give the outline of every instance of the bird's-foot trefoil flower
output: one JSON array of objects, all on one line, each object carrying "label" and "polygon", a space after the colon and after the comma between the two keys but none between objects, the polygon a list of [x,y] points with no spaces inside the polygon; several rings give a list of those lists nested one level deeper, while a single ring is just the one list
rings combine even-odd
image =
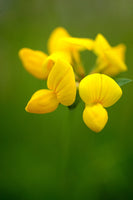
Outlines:
[{"label": "bird's-foot trefoil flower", "polygon": [[92,73],[101,73],[106,74],[110,76],[115,76],[121,72],[123,72],[127,70],[127,67],[125,63],[125,45],[121,44],[116,46],[117,47],[111,47],[109,43],[107,41],[103,36],[104,35],[98,34],[95,40],[93,48],[94,53],[98,56],[96,62],[96,66],[92,71]]},{"label": "bird's-foot trefoil flower", "polygon": [[89,75],[87,76],[83,79],[82,80],[79,85],[79,93],[81,98],[84,102],[85,104],[85,108],[83,114],[83,119],[86,125],[92,130],[96,132],[100,132],[104,127],[106,124],[108,119],[108,115],[106,110],[105,107],[109,107],[116,103],[121,96],[122,95],[122,91],[118,84],[111,78],[106,75],[97,73],[95,74]]},{"label": "bird's-foot trefoil flower", "polygon": [[[86,41],[90,41],[87,38],[85,42],[84,40],[85,39],[78,39],[71,37],[71,36],[67,31],[67,30],[62,27],[57,27],[59,28],[54,29],[54,31],[52,32],[48,41],[48,49],[50,53],[55,53],[53,52],[61,51],[66,53],[70,55],[71,58],[70,63],[73,67],[75,72],[81,77],[84,77],[85,73],[85,71],[82,63],[80,57],[79,51],[86,49],[81,45],[81,41],[80,40],[84,41],[84,44],[86,44]],[[91,42],[89,43],[90,47],[92,44],[90,44]]]},{"label": "bird's-foot trefoil flower", "polygon": [[[26,70],[34,76],[40,79],[47,80],[47,89],[41,89],[35,92],[32,96],[27,105],[25,109],[27,112],[41,114],[52,112],[61,104],[68,107],[69,109],[73,109],[77,106],[80,101],[80,96],[84,103],[85,103],[85,107],[83,113],[83,121],[92,131],[96,132],[100,132],[105,126],[108,120],[108,113],[106,108],[111,106],[116,103],[121,96],[122,92],[120,86],[131,81],[130,79],[112,79],[111,77],[116,75],[127,70],[127,67],[125,63],[125,45],[121,44],[114,47],[111,47],[107,40],[100,34],[97,35],[95,40],[88,38],[80,38],[72,37],[63,27],[59,27],[54,29],[50,36],[48,40],[48,54],[46,54],[41,51],[36,51],[28,48],[24,48],[19,51],[19,56]],[[90,74],[86,73],[81,60],[80,56],[80,52],[85,50],[89,50],[97,56],[95,68],[92,70]]]},{"label": "bird's-foot trefoil flower", "polygon": [[76,93],[76,88],[75,77],[71,65],[63,60],[59,59],[58,59],[51,70],[48,77],[47,84],[48,89],[42,89],[35,92],[28,103],[26,107],[26,111],[32,113],[40,113],[38,114],[44,113],[48,113],[53,111],[57,108],[60,103],[66,106],[70,106],[75,101]]},{"label": "bird's-foot trefoil flower", "polygon": [[[66,29],[65,29],[62,27],[58,27],[52,32],[48,40],[48,49],[49,55],[44,53],[41,51],[36,51],[28,48],[24,48],[19,51],[19,56],[21,60],[23,65],[27,71],[37,78],[42,79],[47,79],[49,73],[51,68],[50,69],[48,65],[47,67],[48,61],[47,63],[48,59],[54,61],[58,58],[61,58],[67,61],[71,64],[74,69],[74,70],[80,77],[84,77],[85,73],[85,71],[80,58],[79,51],[82,49],[80,44],[74,43],[68,43],[64,40],[68,38],[73,40],[73,39],[69,34]],[[84,42],[85,45],[85,41],[89,41],[88,40],[87,38]],[[54,56],[51,57],[51,54],[52,55]],[[50,58],[47,57],[49,57],[50,55]]]}]

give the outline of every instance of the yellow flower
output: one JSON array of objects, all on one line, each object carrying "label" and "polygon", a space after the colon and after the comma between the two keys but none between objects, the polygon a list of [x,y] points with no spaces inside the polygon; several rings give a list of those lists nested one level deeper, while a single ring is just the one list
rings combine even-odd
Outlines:
[{"label": "yellow flower", "polygon": [[127,67],[124,61],[125,61],[125,45],[121,44],[115,47],[111,47],[105,38],[100,34],[98,34],[95,40],[93,49],[94,53],[98,56],[96,63],[96,66],[92,72],[93,73],[102,73],[106,74],[110,76],[114,76],[118,74],[127,70]]},{"label": "yellow flower", "polygon": [[[31,49],[27,48],[24,48],[19,51],[19,56],[26,70],[30,73],[37,78],[42,79],[47,79],[49,73],[52,68],[53,65],[58,58],[61,58],[69,62],[73,67],[76,73],[82,77],[84,76],[84,69],[81,62],[80,57],[78,50],[82,48],[81,46],[79,49],[79,43],[78,46],[76,41],[76,44],[74,44],[70,43],[70,44],[63,40],[66,38],[72,39],[73,40],[71,36],[69,34],[64,28],[60,27],[58,27],[52,32],[48,40],[48,46],[49,56],[46,54],[40,51],[35,51]],[[49,63],[51,63],[50,66],[49,68]]]},{"label": "yellow flower", "polygon": [[50,72],[48,77],[47,84],[48,89],[42,89],[35,92],[28,103],[26,107],[26,111],[32,113],[48,113],[53,111],[57,108],[60,103],[66,106],[70,106],[75,101],[76,93],[76,87],[75,78],[72,67],[71,66],[69,63],[61,59],[58,59],[55,63]]},{"label": "yellow flower", "polygon": [[36,51],[28,48],[24,48],[19,51],[19,56],[22,61],[23,65],[27,71],[37,78],[42,79],[47,79],[48,76],[54,64],[57,60],[59,58],[63,58],[61,59],[65,60],[70,63],[70,55],[66,52],[56,52],[52,54],[49,56],[44,53],[41,51]]},{"label": "yellow flower", "polygon": [[61,58],[61,59],[66,61],[66,62],[70,63],[70,58],[71,60],[70,55],[63,51],[58,52],[60,51],[53,53],[45,59],[44,63],[43,64],[43,72],[47,78],[52,68],[58,59]]},{"label": "yellow flower", "polygon": [[86,106],[85,107],[83,114],[83,119],[86,125],[91,129],[96,132],[100,132],[104,127],[106,124],[108,119],[108,115],[106,109],[103,107],[109,107],[116,103],[121,96],[122,95],[122,91],[118,84],[111,78],[106,75],[95,73],[97,74],[92,74],[87,76],[83,79],[81,81],[79,85],[79,93],[81,98],[85,103]]},{"label": "yellow flower", "polygon": [[50,37],[48,41],[48,49],[50,54],[51,54],[58,51],[67,51],[73,54],[73,51],[80,51],[88,49],[88,50],[92,50],[94,42],[92,39],[84,38],[79,38],[71,37],[67,30],[62,27],[57,27],[59,28],[54,29],[50,36]]},{"label": "yellow flower", "polygon": [[79,51],[87,49],[92,49],[92,44],[93,44],[92,40],[88,39],[76,38],[71,37],[67,31],[62,27],[58,27],[52,32],[50,37],[48,41],[48,49],[50,53],[51,54],[58,51],[64,52],[70,56],[68,57],[72,60],[69,61],[73,67],[75,72],[82,77],[84,77],[85,72],[81,62],[80,57]]}]

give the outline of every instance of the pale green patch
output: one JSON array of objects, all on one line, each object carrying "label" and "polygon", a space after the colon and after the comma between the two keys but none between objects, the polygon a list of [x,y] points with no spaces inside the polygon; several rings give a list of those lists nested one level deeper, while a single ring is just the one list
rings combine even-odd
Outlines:
[{"label": "pale green patch", "polygon": [[132,82],[132,80],[127,78],[116,78],[115,80],[119,86],[122,86],[128,83]]}]

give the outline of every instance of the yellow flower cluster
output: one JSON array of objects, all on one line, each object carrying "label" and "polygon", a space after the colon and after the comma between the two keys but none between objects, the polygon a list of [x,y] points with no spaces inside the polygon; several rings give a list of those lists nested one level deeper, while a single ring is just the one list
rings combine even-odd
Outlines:
[{"label": "yellow flower cluster", "polygon": [[[26,111],[32,113],[48,113],[54,111],[58,106],[60,104],[67,106],[71,105],[75,102],[76,96],[76,91],[79,90],[79,94],[81,98],[85,104],[85,108],[83,112],[83,120],[88,127],[95,132],[99,132],[103,129],[107,122],[108,118],[108,114],[105,108],[111,106],[118,101],[122,94],[122,91],[118,84],[109,76],[114,76],[121,72],[128,70],[124,61],[125,57],[125,46],[121,44],[115,47],[111,47],[105,38],[99,33],[94,40],[86,38],[77,38],[71,37],[67,31],[64,28],[60,27],[54,30],[50,36],[48,42],[48,49],[49,55],[45,54],[44,52],[32,50],[28,48],[24,48],[19,51],[19,56],[26,70],[30,73],[37,78],[47,80],[47,89],[42,89],[35,92],[29,101],[26,107]],[[80,51],[84,50],[89,50],[96,54],[97,58],[95,67],[89,75],[85,76],[85,71],[80,58]]]}]

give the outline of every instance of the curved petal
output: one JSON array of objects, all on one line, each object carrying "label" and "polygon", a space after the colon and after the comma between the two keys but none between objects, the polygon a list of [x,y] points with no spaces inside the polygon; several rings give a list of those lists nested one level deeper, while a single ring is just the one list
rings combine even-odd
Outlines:
[{"label": "curved petal", "polygon": [[46,75],[47,78],[49,74],[56,61],[61,58],[64,60],[69,61],[67,62],[71,62],[71,59],[70,54],[67,53],[67,52],[61,51],[63,52],[56,52],[47,57],[43,65],[44,72]]},{"label": "curved petal", "polygon": [[46,89],[42,89],[40,90],[39,90],[33,94],[33,95],[29,101],[25,109],[27,112],[41,114],[52,112],[58,107],[59,101],[58,101],[56,96],[54,92]]},{"label": "curved petal", "polygon": [[101,75],[99,74],[92,74],[87,76],[83,79],[81,81],[79,85],[79,92],[80,96],[85,103],[87,104],[91,104],[98,103],[101,93]]},{"label": "curved petal", "polygon": [[87,50],[85,49],[89,50],[92,50],[93,49],[94,41],[91,39],[86,38],[82,38],[68,37],[64,37],[66,38],[62,38],[62,41],[66,42],[67,44],[72,46],[74,48],[78,50]]},{"label": "curved petal", "polygon": [[104,52],[105,51],[111,48],[110,44],[108,42],[104,37],[102,34],[98,34],[96,37],[94,44],[93,48],[94,47],[93,49],[96,54],[99,55],[103,54]]},{"label": "curved petal", "polygon": [[113,49],[113,48],[105,52],[106,57],[108,60],[108,65],[103,73],[106,73],[113,76],[119,74],[119,73],[127,70],[127,66],[126,65],[123,61],[119,56],[118,53],[116,53]]},{"label": "curved petal", "polygon": [[83,113],[83,120],[88,127],[95,132],[100,132],[105,126],[108,120],[108,114],[106,110],[106,108],[105,110],[101,104],[94,104],[96,105],[89,106],[87,105],[84,110]]},{"label": "curved petal", "polygon": [[126,47],[124,44],[120,44],[114,47],[113,48],[114,51],[122,61],[125,61],[125,57]]},{"label": "curved petal", "polygon": [[69,32],[68,34],[67,30],[62,27],[59,27],[55,29],[54,30],[51,34],[48,41],[48,50],[50,54],[55,52],[58,51],[66,50],[67,48],[68,47],[64,45],[64,42],[62,43],[61,39],[65,37],[70,37]]},{"label": "curved petal", "polygon": [[118,84],[111,78],[106,75],[95,73],[97,74],[92,74],[87,76],[83,79],[82,80],[79,85],[79,92],[80,96],[85,103],[91,105],[89,104],[100,103],[105,107],[108,107],[112,105],[116,102],[118,101],[122,94],[122,91]]},{"label": "curved petal", "polygon": [[[82,65],[80,60],[80,56],[78,54],[78,50],[86,47],[87,45],[89,50],[89,48],[92,48],[92,41],[88,39],[84,39],[79,41],[76,45],[75,40],[73,44],[70,42],[66,42],[67,39],[72,38],[66,30],[67,29],[61,28],[63,27],[59,27],[55,29],[50,36],[48,43],[48,49],[50,53],[50,54],[56,52],[63,52],[65,56],[65,60],[67,60],[73,66],[75,71],[81,76],[85,75],[84,74],[84,69]],[[85,45],[85,47],[80,47],[83,45]],[[77,40],[79,39],[75,38],[77,42]],[[75,42],[75,45],[74,44]]]},{"label": "curved petal", "polygon": [[40,51],[35,51],[28,48],[24,48],[19,51],[19,56],[26,70],[30,73],[37,78],[41,79],[45,79],[45,74],[43,70],[43,64],[45,60],[47,57],[48,56],[44,53]]},{"label": "curved petal", "polygon": [[76,86],[74,73],[72,68],[70,64],[61,59],[58,59],[51,71],[48,78],[47,83],[48,88],[54,91],[55,92],[60,103],[67,106],[72,104],[74,102],[76,95]]},{"label": "curved petal", "polygon": [[102,77],[101,79],[102,83],[101,92],[100,99],[99,99],[101,103],[104,107],[109,107],[116,103],[120,98],[122,95],[122,91],[120,87],[113,79],[106,75],[102,74],[101,77]]}]

